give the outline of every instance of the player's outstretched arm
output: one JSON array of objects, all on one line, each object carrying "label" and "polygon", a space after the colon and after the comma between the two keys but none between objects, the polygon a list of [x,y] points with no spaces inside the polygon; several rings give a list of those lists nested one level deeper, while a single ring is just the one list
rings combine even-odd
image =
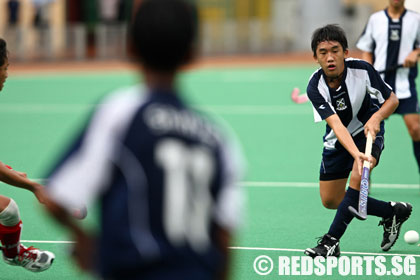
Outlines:
[{"label": "player's outstretched arm", "polygon": [[44,203],[45,194],[44,191],[44,187],[38,183],[28,179],[25,173],[16,171],[7,167],[4,163],[0,162],[0,181],[10,185],[28,190],[34,193],[40,203]]},{"label": "player's outstretched arm", "polygon": [[325,119],[328,124],[333,130],[336,135],[338,140],[343,146],[352,156],[356,161],[358,165],[358,171],[361,176],[362,171],[363,161],[365,160],[370,161],[369,157],[366,157],[364,153],[360,152],[353,140],[352,136],[350,134],[347,129],[342,123],[337,114],[334,114]]},{"label": "player's outstretched arm", "polygon": [[364,130],[366,137],[369,131],[372,135],[373,139],[375,139],[376,135],[379,132],[380,128],[380,122],[387,118],[395,111],[398,106],[399,102],[397,97],[396,96],[392,91],[389,97],[389,98],[385,100],[385,101],[381,107],[377,112],[373,114],[364,127],[366,128]]},{"label": "player's outstretched arm", "polygon": [[73,256],[80,268],[86,271],[92,271],[94,267],[94,262],[95,258],[94,253],[94,242],[90,236],[76,221],[69,213],[66,209],[57,203],[48,196],[46,196],[44,205],[51,216],[60,224],[69,229],[73,236],[76,242],[73,249]]}]

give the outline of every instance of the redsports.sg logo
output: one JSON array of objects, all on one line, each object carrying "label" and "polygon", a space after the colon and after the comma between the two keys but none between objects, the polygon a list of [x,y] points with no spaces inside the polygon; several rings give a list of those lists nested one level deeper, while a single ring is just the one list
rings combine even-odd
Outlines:
[{"label": "redsports.sg logo", "polygon": [[253,264],[254,271],[259,275],[274,275],[285,276],[314,275],[318,276],[333,275],[350,276],[348,275],[367,276],[371,275],[384,276],[399,276],[403,275],[412,276],[416,275],[416,260],[414,256],[392,256],[390,260],[383,256],[342,256],[338,258],[334,257],[320,257],[312,258],[308,256],[279,256],[276,260],[264,255],[256,257]]}]

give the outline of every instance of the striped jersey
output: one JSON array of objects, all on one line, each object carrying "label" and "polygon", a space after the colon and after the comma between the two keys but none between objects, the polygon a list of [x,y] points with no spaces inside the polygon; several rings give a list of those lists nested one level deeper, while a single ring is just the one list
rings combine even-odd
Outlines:
[{"label": "striped jersey", "polygon": [[[319,122],[336,113],[343,124],[353,137],[364,130],[364,125],[379,108],[379,107],[372,102],[370,94],[376,96],[381,104],[389,97],[392,91],[391,87],[385,83],[376,70],[368,63],[362,60],[349,58],[345,60],[345,64],[342,81],[338,89],[330,88],[327,83],[325,74],[321,68],[314,72],[311,77],[307,89],[307,94],[312,104],[314,113],[315,122]],[[327,124],[326,131],[324,138],[324,147],[328,149],[336,149],[337,138],[334,132]]]},{"label": "striped jersey", "polygon": [[[392,19],[388,14],[387,9],[377,12],[371,15],[363,32],[357,43],[359,49],[373,54],[374,67],[379,71],[391,68],[402,64],[409,53],[415,49],[420,48],[420,14],[410,10],[405,10],[399,19]],[[417,64],[413,67],[409,68],[399,68],[396,70],[387,72],[381,75],[384,79],[393,89],[399,99],[404,99],[416,94],[415,81],[418,73]]]},{"label": "striped jersey", "polygon": [[91,205],[92,201],[100,200],[99,269],[103,278],[152,279],[213,279],[223,261],[220,247],[216,243],[214,234],[216,225],[229,231],[236,229],[240,215],[241,193],[237,184],[242,172],[241,154],[234,139],[207,117],[192,110],[172,91],[142,89],[138,86],[120,90],[108,96],[95,112],[91,120],[79,138],[49,176],[47,190],[53,199],[69,210],[80,204]]}]

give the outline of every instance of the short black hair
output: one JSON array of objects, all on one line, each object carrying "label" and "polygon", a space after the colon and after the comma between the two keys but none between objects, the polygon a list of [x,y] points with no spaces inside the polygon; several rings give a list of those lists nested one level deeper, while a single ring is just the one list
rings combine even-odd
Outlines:
[{"label": "short black hair", "polygon": [[339,25],[335,24],[329,24],[327,25],[322,27],[315,30],[312,36],[311,44],[312,52],[313,50],[313,55],[316,56],[316,50],[319,43],[326,41],[335,41],[341,44],[342,47],[344,51],[348,49],[348,44],[346,36],[344,31]]},{"label": "short black hair", "polygon": [[191,57],[197,37],[198,22],[197,17],[197,8],[192,4],[182,0],[144,0],[140,5],[136,13],[131,27],[129,40],[131,43],[133,53],[137,56],[143,65],[157,71],[170,72],[177,70],[179,67],[188,62]]},{"label": "short black hair", "polygon": [[7,47],[6,41],[4,39],[0,38],[0,66],[3,66],[8,56]]}]

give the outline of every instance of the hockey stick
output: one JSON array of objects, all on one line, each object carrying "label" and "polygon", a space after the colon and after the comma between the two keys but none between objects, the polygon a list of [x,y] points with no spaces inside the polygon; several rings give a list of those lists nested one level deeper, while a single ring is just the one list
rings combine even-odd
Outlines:
[{"label": "hockey stick", "polygon": [[398,64],[398,65],[386,68],[385,70],[379,71],[378,72],[379,74],[383,74],[389,72],[394,71],[400,68],[403,68],[404,67],[403,64]]},{"label": "hockey stick", "polygon": [[[369,188],[370,163],[370,162],[365,160],[363,163],[362,177],[361,178],[359,198],[358,207],[358,212],[354,207],[350,206],[348,208],[353,215],[360,220],[366,220],[367,216],[367,204]],[[368,134],[366,142],[365,154],[367,157],[371,157],[372,145],[373,140],[372,136],[369,132]]]}]

